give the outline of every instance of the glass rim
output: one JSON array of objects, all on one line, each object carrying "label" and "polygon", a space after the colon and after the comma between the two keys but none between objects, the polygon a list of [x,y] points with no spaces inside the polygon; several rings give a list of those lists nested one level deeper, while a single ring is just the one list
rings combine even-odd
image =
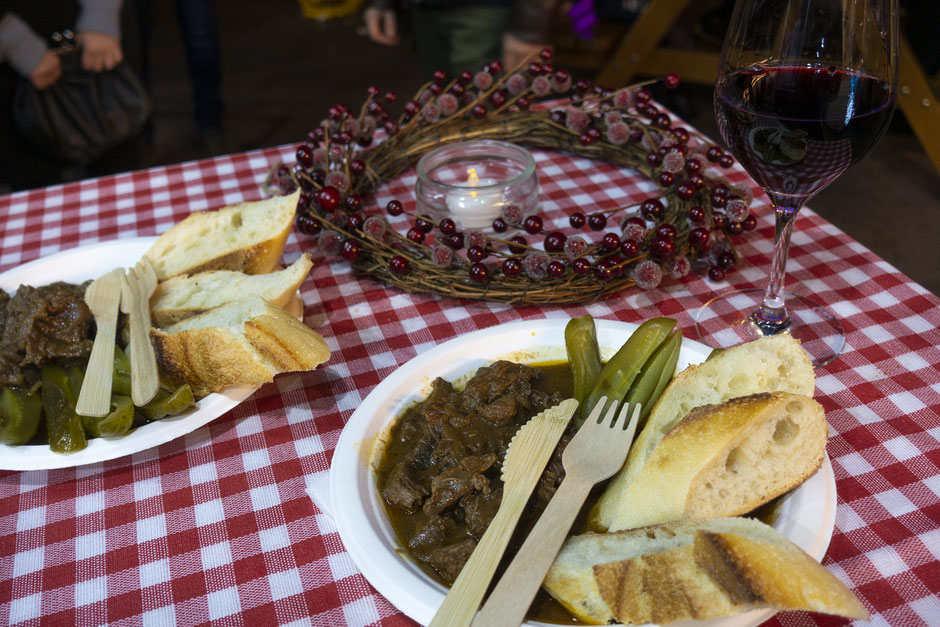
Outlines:
[{"label": "glass rim", "polygon": [[[426,153],[419,160],[416,168],[418,179],[424,184],[446,191],[463,191],[470,189],[477,191],[494,190],[512,186],[530,179],[535,172],[535,161],[532,153],[520,146],[505,141],[487,139],[454,142],[445,144]],[[455,149],[456,148],[472,148],[479,147],[487,150],[477,155],[482,157],[493,156],[492,148],[499,148],[511,153],[507,158],[512,159],[524,166],[523,171],[512,178],[501,182],[475,186],[455,185],[434,180],[429,177],[428,170],[432,163]]]}]

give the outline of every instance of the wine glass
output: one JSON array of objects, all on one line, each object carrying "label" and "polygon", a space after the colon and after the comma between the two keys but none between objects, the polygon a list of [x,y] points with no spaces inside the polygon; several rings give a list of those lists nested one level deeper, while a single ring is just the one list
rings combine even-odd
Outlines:
[{"label": "wine glass", "polygon": [[715,297],[698,312],[695,320],[701,337],[711,336],[724,345],[787,331],[802,341],[817,366],[825,365],[839,355],[845,342],[841,324],[833,314],[811,299],[782,291],[793,220],[805,203],[871,150],[886,130],[894,108],[897,82],[898,0],[737,0],[721,53],[714,98],[718,128],[729,149],[754,180],[765,190],[773,205],[777,225],[767,289],[738,290]]}]

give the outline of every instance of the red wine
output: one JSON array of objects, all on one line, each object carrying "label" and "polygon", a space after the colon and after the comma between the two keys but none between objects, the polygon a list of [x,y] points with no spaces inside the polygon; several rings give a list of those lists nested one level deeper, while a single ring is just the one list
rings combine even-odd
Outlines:
[{"label": "red wine", "polygon": [[894,95],[888,82],[872,76],[833,67],[792,67],[757,66],[727,76],[716,90],[716,113],[720,131],[731,152],[754,179],[768,191],[787,196],[807,198],[824,188],[871,149],[885,131],[893,110]]}]

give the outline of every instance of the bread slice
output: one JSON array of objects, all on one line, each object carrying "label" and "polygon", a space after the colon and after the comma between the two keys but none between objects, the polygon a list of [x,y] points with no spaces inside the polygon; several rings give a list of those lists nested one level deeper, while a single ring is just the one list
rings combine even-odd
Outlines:
[{"label": "bread slice", "polygon": [[733,398],[766,392],[783,391],[798,395],[812,397],[814,389],[814,373],[810,359],[797,340],[787,333],[760,339],[734,347],[697,366],[690,366],[678,375],[666,388],[649,415],[646,425],[635,441],[624,466],[610,482],[591,512],[589,519],[591,527],[599,530],[620,529],[617,520],[622,511],[621,496],[646,464],[660,440],[696,407],[709,404],[720,404]]},{"label": "bread slice", "polygon": [[146,254],[152,263],[160,280],[179,275],[215,270],[229,270],[255,274],[266,273],[274,269],[281,255],[292,224],[299,197],[299,191],[287,196],[281,196],[253,202],[246,202],[224,207],[216,211],[193,213],[161,235]]},{"label": "bread slice", "polygon": [[773,394],[765,393],[734,399],[720,405],[708,405],[697,408],[664,436],[634,480],[621,493],[611,520],[610,530],[620,530],[690,518],[710,518],[745,514],[800,485],[816,471],[823,460],[828,434],[828,427],[822,406],[811,398],[779,392]]},{"label": "bread slice", "polygon": [[255,295],[224,304],[162,330],[152,329],[150,335],[159,364],[167,373],[185,380],[200,392],[217,392],[234,385],[259,385],[273,380],[274,375],[283,372],[311,370],[328,359],[331,352],[320,335],[281,309]]},{"label": "bread slice", "polygon": [[868,618],[868,612],[848,588],[811,557],[772,528],[756,520],[741,518],[721,518],[673,523],[611,533],[578,535],[567,540],[542,585],[580,621],[599,624],[615,621],[627,624],[662,623],[690,619],[706,620],[761,608],[814,611],[858,619]]},{"label": "bread slice", "polygon": [[155,326],[164,327],[201,313],[221,304],[250,295],[260,296],[275,306],[284,308],[295,294],[312,267],[310,255],[305,253],[288,268],[267,274],[249,275],[239,272],[221,270],[171,278],[158,284],[150,301],[152,318]]}]

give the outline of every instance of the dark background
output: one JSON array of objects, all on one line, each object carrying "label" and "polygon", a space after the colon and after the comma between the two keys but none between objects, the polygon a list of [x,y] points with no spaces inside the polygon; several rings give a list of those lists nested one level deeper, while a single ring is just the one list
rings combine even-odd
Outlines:
[{"label": "dark background", "polygon": [[[268,1],[230,0],[216,3],[223,70],[222,87],[226,107],[223,149],[228,152],[299,142],[324,115],[330,105],[341,102],[358,107],[365,89],[370,83],[408,96],[425,80],[407,37],[397,48],[373,44],[362,34],[358,16],[321,22],[302,17],[299,4],[289,0]],[[899,112],[888,133],[872,153],[809,203],[811,207],[934,293],[940,293],[940,178]],[[191,97],[180,31],[171,2],[152,2],[151,58],[155,107],[154,140],[145,165],[168,164],[209,155],[196,140],[193,127]],[[674,101],[668,103],[706,134],[717,137],[709,86],[682,84]],[[699,26],[681,24],[670,36],[674,42],[708,46],[721,36]],[[617,23],[601,30],[601,35],[616,33]],[[589,67],[580,73],[590,75]]]}]

